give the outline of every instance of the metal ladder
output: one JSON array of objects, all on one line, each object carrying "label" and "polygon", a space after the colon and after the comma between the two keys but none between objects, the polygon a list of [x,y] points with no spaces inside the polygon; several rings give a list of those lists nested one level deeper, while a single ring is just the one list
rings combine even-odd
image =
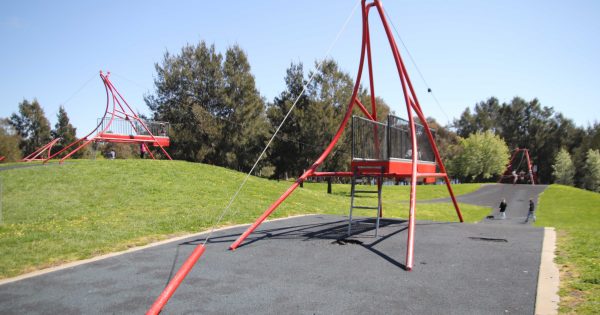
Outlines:
[{"label": "metal ladder", "polygon": [[[380,222],[380,218],[382,214],[382,190],[385,167],[381,166],[358,166],[354,168],[351,183],[351,200],[349,213],[348,236],[351,236],[352,226],[352,221],[353,209],[367,209],[376,210],[375,238],[377,237]],[[369,194],[377,193],[377,206],[356,206],[354,200],[357,193],[360,194],[364,193]],[[377,179],[377,191],[369,190],[357,190],[355,186],[358,178],[366,178],[370,179],[374,178]],[[363,173],[365,171],[371,171],[367,174]]]}]

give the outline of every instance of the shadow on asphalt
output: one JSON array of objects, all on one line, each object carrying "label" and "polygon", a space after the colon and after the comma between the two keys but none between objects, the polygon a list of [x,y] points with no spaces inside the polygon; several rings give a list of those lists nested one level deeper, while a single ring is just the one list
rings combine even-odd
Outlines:
[{"label": "shadow on asphalt", "polygon": [[[396,230],[381,236],[374,237],[376,219],[372,218],[357,219],[353,221],[351,234],[348,236],[348,220],[323,223],[307,224],[260,230],[253,233],[254,237],[250,237],[238,247],[238,249],[247,246],[264,239],[281,240],[297,240],[308,241],[316,239],[327,240],[334,240],[329,244],[342,246],[347,245],[358,245],[385,260],[396,267],[406,270],[406,265],[394,259],[388,255],[376,249],[375,246],[387,240],[391,237],[407,230],[406,220],[398,219],[388,219],[384,218],[380,219],[380,229],[389,228]],[[196,246],[204,242],[207,238],[199,238],[194,240],[183,242],[177,245],[177,247],[169,275],[165,285],[169,282],[174,274],[178,261],[181,246]],[[234,242],[242,233],[236,233],[212,237],[206,242],[211,244],[228,243]],[[429,223],[424,223],[419,225],[440,224],[446,224],[443,222],[433,222]],[[373,240],[372,242],[364,241],[366,240]]]}]

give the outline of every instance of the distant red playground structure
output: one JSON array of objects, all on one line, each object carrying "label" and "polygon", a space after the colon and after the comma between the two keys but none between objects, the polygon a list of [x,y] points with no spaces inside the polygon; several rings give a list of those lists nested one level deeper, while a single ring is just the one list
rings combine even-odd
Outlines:
[{"label": "distant red playground structure", "polygon": [[[530,185],[535,185],[537,181],[537,166],[533,165],[529,154],[529,150],[524,148],[518,148],[514,150],[514,151],[509,161],[503,174],[498,181],[498,183],[511,183],[515,184],[519,182],[521,183],[529,181]],[[516,158],[520,152],[521,156],[519,163],[515,166]],[[524,160],[526,161],[525,170],[521,167]]]},{"label": "distant red playground structure", "polygon": [[[67,145],[62,149],[50,155],[44,159],[44,163],[73,148],[70,152],[64,155],[60,160],[61,163],[92,142],[101,142],[139,144],[144,147],[152,159],[156,159],[154,155],[149,149],[149,146],[159,147],[166,158],[172,160],[170,156],[164,148],[170,145],[170,140],[168,136],[169,126],[167,122],[152,121],[141,119],[132,109],[110,80],[110,72],[104,73],[100,70],[100,75],[106,91],[106,107],[103,117],[99,119],[96,127],[89,133],[85,136]],[[57,139],[54,140],[42,148],[47,147],[52,142],[56,143]]]}]

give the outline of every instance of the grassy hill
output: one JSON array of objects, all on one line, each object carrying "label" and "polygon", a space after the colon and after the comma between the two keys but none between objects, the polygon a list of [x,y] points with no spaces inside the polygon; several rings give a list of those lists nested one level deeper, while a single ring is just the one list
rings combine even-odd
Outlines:
[{"label": "grassy hill", "polygon": [[[214,166],[178,161],[126,160],[84,160],[62,165],[55,164],[0,171],[0,183],[2,187],[2,221],[0,228],[0,278],[13,276],[34,270],[124,249],[170,237],[209,229],[243,179],[245,174]],[[328,195],[324,184],[308,184],[307,188],[299,189],[273,214],[272,218],[311,213],[347,215],[349,200],[343,191],[349,192],[349,185],[335,186],[336,194]],[[251,222],[291,184],[251,177],[220,225],[227,225]],[[384,190],[384,208],[386,217],[406,217],[408,187],[386,186]],[[449,204],[418,204],[417,218],[422,220],[457,221],[453,207]],[[490,211],[486,208],[466,205],[461,205],[466,222],[478,221]],[[418,194],[422,199],[446,196],[445,186],[419,186]],[[464,193],[478,189],[478,185],[457,185],[455,190]],[[357,214],[373,216],[372,211]],[[365,197],[361,202],[373,202]]]},{"label": "grassy hill", "polygon": [[560,313],[595,314],[600,314],[600,194],[571,187],[559,185],[551,185],[540,197],[536,226],[551,226],[556,228],[558,237],[557,246],[557,257],[556,261],[559,266],[561,274],[561,287],[560,294],[561,298]]}]

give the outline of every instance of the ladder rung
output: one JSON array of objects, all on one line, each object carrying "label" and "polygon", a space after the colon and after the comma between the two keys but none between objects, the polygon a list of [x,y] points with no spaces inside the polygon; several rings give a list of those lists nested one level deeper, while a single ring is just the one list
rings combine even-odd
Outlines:
[{"label": "ladder rung", "polygon": [[360,190],[356,190],[353,192],[358,193],[378,193],[378,191],[374,191]]},{"label": "ladder rung", "polygon": [[378,210],[379,208],[380,207],[376,207],[362,206],[352,206],[352,208],[357,209],[367,209]]}]

